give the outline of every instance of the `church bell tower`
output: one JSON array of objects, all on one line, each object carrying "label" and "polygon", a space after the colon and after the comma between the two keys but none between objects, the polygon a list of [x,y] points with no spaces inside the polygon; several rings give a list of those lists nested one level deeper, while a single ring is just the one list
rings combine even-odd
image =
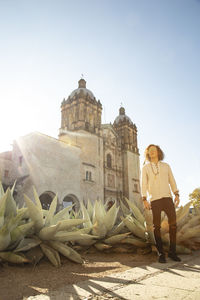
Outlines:
[{"label": "church bell tower", "polygon": [[86,88],[86,82],[82,77],[78,83],[78,88],[73,91],[68,98],[63,100],[61,106],[61,125],[60,134],[61,136],[63,131],[67,130],[71,131],[84,130],[97,135],[100,135],[101,123],[102,104],[99,99],[98,102],[95,97],[91,91]]},{"label": "church bell tower", "polygon": [[119,136],[121,141],[121,152],[122,162],[123,184],[123,196],[127,197],[130,200],[134,201],[140,205],[140,172],[139,155],[139,151],[137,143],[137,127],[125,113],[124,107],[120,107],[119,114],[116,118],[113,124],[114,129],[115,129]]}]

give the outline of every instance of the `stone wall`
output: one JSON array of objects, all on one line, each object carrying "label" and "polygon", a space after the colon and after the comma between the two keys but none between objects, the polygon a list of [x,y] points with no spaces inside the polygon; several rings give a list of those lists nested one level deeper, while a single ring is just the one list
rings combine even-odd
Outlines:
[{"label": "stone wall", "polygon": [[[33,199],[32,185],[35,186],[39,196],[47,191],[58,195],[58,199],[60,206],[65,197],[70,194],[75,196],[79,201],[81,197],[80,182],[80,149],[71,145],[62,142],[58,140],[39,133],[32,133],[18,140],[18,145],[21,151],[27,167],[29,171],[29,183],[26,189],[27,195]],[[22,186],[22,192],[26,188]],[[19,192],[18,198],[22,196]]]}]

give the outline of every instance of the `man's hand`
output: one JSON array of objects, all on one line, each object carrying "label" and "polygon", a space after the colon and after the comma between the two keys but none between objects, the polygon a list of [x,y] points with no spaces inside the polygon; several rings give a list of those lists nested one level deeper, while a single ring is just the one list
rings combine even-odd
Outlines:
[{"label": "man's hand", "polygon": [[179,207],[178,206],[180,202],[180,200],[179,195],[175,195],[175,197],[174,201],[175,207]]},{"label": "man's hand", "polygon": [[144,202],[143,200],[144,207],[145,209],[150,210],[151,208],[151,207],[150,203],[146,200]]}]

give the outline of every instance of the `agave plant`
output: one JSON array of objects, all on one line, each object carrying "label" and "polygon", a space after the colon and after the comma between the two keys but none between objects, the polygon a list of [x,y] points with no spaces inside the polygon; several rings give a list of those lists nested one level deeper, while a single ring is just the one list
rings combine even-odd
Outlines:
[{"label": "agave plant", "polygon": [[136,248],[137,247],[145,249],[145,248],[149,249],[150,244],[153,243],[153,236],[149,230],[148,231],[147,221],[145,217],[138,207],[132,202],[126,198],[124,198],[128,205],[128,209],[122,201],[121,202],[121,208],[124,215],[124,217],[121,217],[122,221],[126,227],[131,233],[131,236],[130,236],[123,240],[123,243],[133,244]]},{"label": "agave plant", "polygon": [[15,248],[32,229],[34,224],[31,220],[27,222],[27,208],[18,209],[15,202],[13,197],[13,193],[15,185],[13,185],[12,189],[8,188],[5,193],[0,181],[0,258],[7,261],[15,263],[22,263],[29,262],[29,260],[23,256],[18,254],[14,254],[13,250],[16,249]]},{"label": "agave plant", "polygon": [[[184,253],[186,254],[191,253],[192,249],[200,249],[200,215],[199,210],[192,214],[191,215],[190,210],[191,202],[189,202],[185,205],[176,210],[177,220],[177,253]],[[150,243],[151,245],[155,245],[153,234],[152,212],[145,210],[144,215],[139,210],[133,203],[126,199],[127,202],[132,213],[131,215],[126,214],[128,213],[123,209],[125,217],[123,220],[128,229],[142,242],[147,245]],[[161,227],[161,234],[165,249],[167,249],[169,245],[169,229],[167,217],[165,214],[162,214]]]},{"label": "agave plant", "polygon": [[14,251],[17,252],[26,251],[34,247],[39,245],[42,251],[52,264],[57,267],[61,265],[59,253],[71,260],[78,263],[83,263],[83,260],[79,254],[75,250],[70,247],[65,243],[68,242],[77,241],[78,242],[83,240],[90,242],[96,236],[89,235],[81,230],[77,229],[77,225],[83,224],[89,220],[79,218],[75,219],[70,219],[69,211],[70,207],[65,208],[57,213],[56,214],[57,200],[57,196],[55,196],[50,206],[49,210],[43,210],[40,200],[35,188],[33,188],[35,204],[28,196],[24,195],[26,205],[28,209],[29,216],[33,223],[34,230],[34,234],[31,238],[27,239],[25,238],[18,246]]},{"label": "agave plant", "polygon": [[80,206],[81,207],[80,212],[83,218],[89,220],[83,224],[83,229],[79,229],[84,233],[95,238],[88,240],[79,240],[77,243],[82,246],[86,246],[88,247],[93,246],[100,251],[105,250],[111,249],[115,245],[119,243],[127,237],[131,233],[124,232],[125,227],[123,222],[119,223],[117,220],[117,217],[119,209],[120,208],[116,206],[116,202],[107,212],[106,208],[107,204],[104,205],[101,201],[96,200],[93,206],[90,201],[89,199],[86,207],[82,202]]}]

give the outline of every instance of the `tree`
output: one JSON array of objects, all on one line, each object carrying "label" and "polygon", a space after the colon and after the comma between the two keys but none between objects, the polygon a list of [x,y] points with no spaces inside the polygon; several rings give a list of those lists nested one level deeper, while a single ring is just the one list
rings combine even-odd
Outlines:
[{"label": "tree", "polygon": [[190,201],[192,201],[193,205],[199,207],[200,207],[200,188],[196,188],[191,194],[189,194]]}]

